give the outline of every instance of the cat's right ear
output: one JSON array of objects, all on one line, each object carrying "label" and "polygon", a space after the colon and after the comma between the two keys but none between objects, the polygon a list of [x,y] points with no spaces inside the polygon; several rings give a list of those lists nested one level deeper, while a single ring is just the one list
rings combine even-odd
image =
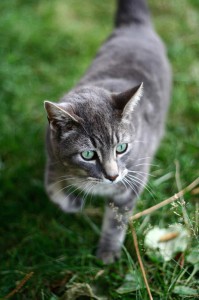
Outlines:
[{"label": "cat's right ear", "polygon": [[143,83],[141,83],[141,84],[133,88],[121,93],[117,94],[113,94],[112,97],[114,107],[121,111],[122,117],[123,119],[128,118],[128,117],[134,110],[141,98],[143,94]]},{"label": "cat's right ear", "polygon": [[74,108],[71,104],[67,103],[56,103],[49,101],[44,101],[44,105],[45,109],[46,109],[50,127],[53,131],[56,131],[57,128],[61,126],[63,126],[70,122],[71,124],[71,121],[75,123],[80,123],[81,119],[81,118],[76,115],[74,109]]}]

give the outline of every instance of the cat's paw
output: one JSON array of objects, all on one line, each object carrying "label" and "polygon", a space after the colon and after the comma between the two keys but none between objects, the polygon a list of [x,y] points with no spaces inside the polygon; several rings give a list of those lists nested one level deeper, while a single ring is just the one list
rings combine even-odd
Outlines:
[{"label": "cat's paw", "polygon": [[76,196],[72,194],[67,195],[63,190],[65,190],[60,186],[55,186],[56,181],[55,183],[47,184],[46,185],[46,190],[51,201],[55,203],[64,211],[70,213],[75,213],[81,211],[83,207],[83,202],[81,198]]},{"label": "cat's paw", "polygon": [[49,195],[51,200],[52,201],[58,205],[64,212],[69,213],[76,213],[82,211],[83,207],[83,202],[81,198],[73,196],[73,195],[68,196],[63,193],[61,193],[58,195],[55,193]]},{"label": "cat's paw", "polygon": [[98,249],[97,254],[97,258],[99,258],[103,263],[107,265],[115,262],[120,258],[121,252],[120,250],[111,251],[109,250]]},{"label": "cat's paw", "polygon": [[76,213],[82,211],[83,207],[83,204],[82,199],[73,195],[70,195],[70,197],[65,197],[65,200],[63,204],[62,209],[63,210],[68,213]]}]

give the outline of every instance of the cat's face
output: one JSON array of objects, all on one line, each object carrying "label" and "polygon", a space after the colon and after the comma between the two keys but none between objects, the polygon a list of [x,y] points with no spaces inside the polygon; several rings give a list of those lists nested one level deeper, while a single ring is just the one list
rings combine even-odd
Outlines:
[{"label": "cat's face", "polygon": [[127,167],[130,152],[133,144],[134,130],[131,120],[133,110],[137,100],[140,98],[142,86],[139,86],[125,93],[114,95],[102,89],[97,88],[93,89],[85,88],[69,94],[64,101],[58,104],[46,101],[45,105],[48,115],[50,126],[50,131],[51,143],[56,159],[60,161],[67,174],[78,180],[85,179],[95,182],[108,183],[116,183],[122,180],[128,172]]}]

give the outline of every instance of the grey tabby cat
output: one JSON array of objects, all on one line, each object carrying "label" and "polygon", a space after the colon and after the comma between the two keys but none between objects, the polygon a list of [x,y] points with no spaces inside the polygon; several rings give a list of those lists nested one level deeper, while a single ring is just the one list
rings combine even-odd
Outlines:
[{"label": "grey tabby cat", "polygon": [[75,212],[82,209],[84,202],[81,192],[77,195],[71,191],[76,190],[103,196],[107,199],[106,208],[97,255],[106,264],[114,262],[120,255],[122,245],[124,240],[128,218],[131,213],[137,197],[144,188],[149,170],[149,166],[163,134],[165,118],[169,102],[171,86],[171,73],[164,46],[154,30],[147,5],[144,0],[119,0],[114,31],[102,46],[92,64],[86,73],[75,88],[68,93],[57,103],[45,101],[45,107],[48,115],[49,125],[47,133],[47,148],[48,156],[46,168],[46,190],[50,199],[57,204],[66,212]]}]

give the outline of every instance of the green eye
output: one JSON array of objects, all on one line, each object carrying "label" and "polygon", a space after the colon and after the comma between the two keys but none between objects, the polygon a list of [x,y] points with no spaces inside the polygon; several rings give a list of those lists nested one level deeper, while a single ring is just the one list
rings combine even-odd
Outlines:
[{"label": "green eye", "polygon": [[86,160],[92,160],[94,158],[95,154],[95,152],[91,150],[87,151],[83,151],[81,154],[82,158]]},{"label": "green eye", "polygon": [[121,154],[125,152],[127,150],[128,144],[124,143],[120,144],[118,144],[116,148],[116,152],[117,154]]}]

